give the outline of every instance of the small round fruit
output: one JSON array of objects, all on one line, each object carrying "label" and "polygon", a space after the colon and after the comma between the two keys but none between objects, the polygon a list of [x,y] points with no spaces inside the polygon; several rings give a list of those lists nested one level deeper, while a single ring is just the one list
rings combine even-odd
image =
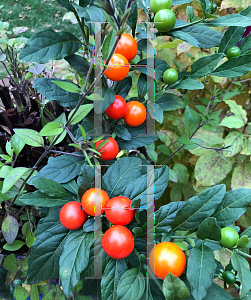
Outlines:
[{"label": "small round fruit", "polygon": [[102,246],[107,255],[114,259],[123,259],[129,256],[133,250],[134,248],[134,243],[133,236],[130,230],[128,229],[124,226],[118,225],[114,225],[105,232],[102,239]]},{"label": "small round fruit", "polygon": [[125,102],[124,98],[118,95],[116,95],[114,103],[109,106],[105,111],[106,115],[110,118],[116,120],[120,119],[124,117],[126,113],[127,107],[126,100]]},{"label": "small round fruit", "polygon": [[96,211],[96,215],[99,215],[103,213],[104,213],[104,209],[106,205],[109,200],[109,197],[107,193],[103,190],[99,188],[91,188],[84,193],[81,200],[82,206],[84,210],[88,215],[95,216],[95,207],[101,207],[101,212],[98,214]]},{"label": "small round fruit", "polygon": [[170,273],[175,276],[180,277],[183,273],[185,269],[186,263],[186,258],[183,252],[180,247],[175,244],[171,242],[161,242],[154,247],[150,253],[149,260],[150,267],[154,274],[158,277],[164,280],[167,274]]},{"label": "small round fruit", "polygon": [[172,7],[172,0],[151,0],[150,3],[150,9],[155,15],[159,10],[166,9],[171,9]]},{"label": "small round fruit", "polygon": [[223,247],[227,248],[231,248],[235,246],[236,246],[237,243],[239,239],[239,236],[237,232],[233,228],[229,227],[225,227],[221,229],[221,238],[220,242]]},{"label": "small round fruit", "polygon": [[234,284],[236,280],[236,277],[233,272],[229,271],[226,271],[222,273],[222,277],[225,283],[230,284]]},{"label": "small round fruit", "polygon": [[129,34],[127,33],[123,33],[116,47],[115,52],[122,55],[129,61],[133,60],[137,54],[138,47],[137,44],[136,40]]},{"label": "small round fruit", "polygon": [[126,113],[124,117],[126,124],[132,127],[136,127],[140,125],[145,121],[146,117],[146,109],[144,105],[141,102],[137,101],[132,101],[127,103],[127,109]]},{"label": "small round fruit", "polygon": [[81,209],[81,203],[76,201],[72,201],[67,203],[61,208],[60,213],[60,221],[62,225],[66,228],[70,230],[74,230],[78,229],[83,226],[83,225],[87,219],[87,215],[86,212]]},{"label": "small round fruit", "polygon": [[241,52],[240,48],[235,46],[230,48],[229,48],[227,52],[227,58],[230,59],[240,56]]},{"label": "small round fruit", "polygon": [[217,4],[214,3],[212,9],[211,8],[211,13],[214,13],[218,8]]},{"label": "small round fruit", "polygon": [[[97,151],[101,154],[100,158],[107,161],[115,159],[119,152],[119,147],[116,141],[116,140],[111,137],[108,138],[108,143],[100,149]],[[101,140],[97,142],[96,143],[96,150],[100,143],[104,141],[105,140]]]},{"label": "small round fruit", "polygon": [[134,209],[131,206],[132,201],[128,198],[123,196],[118,196],[111,199],[107,202],[105,210],[105,214],[108,220],[112,223],[116,225],[126,225],[128,224],[134,219],[135,213]]},{"label": "small round fruit", "polygon": [[170,68],[166,70],[163,75],[163,79],[164,83],[169,84],[167,85],[171,85],[177,82],[178,78],[178,73],[175,69],[171,68]]},{"label": "small round fruit", "polygon": [[127,59],[122,55],[117,53],[115,53],[111,58],[106,69],[104,73],[107,77],[108,78],[113,81],[120,81],[122,80],[128,75],[129,71],[129,63]]},{"label": "small round fruit", "polygon": [[[156,29],[160,32],[166,32],[170,31],[175,27],[176,19],[175,14],[169,9],[162,9],[157,12],[154,18],[154,21]],[[162,23],[159,23],[160,22]]]}]

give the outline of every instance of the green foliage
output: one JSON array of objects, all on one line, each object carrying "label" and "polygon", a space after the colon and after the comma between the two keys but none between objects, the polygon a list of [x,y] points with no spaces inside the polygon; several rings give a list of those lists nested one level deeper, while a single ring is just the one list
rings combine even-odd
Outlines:
[{"label": "green foliage", "polygon": [[[24,260],[17,260],[13,253],[0,259],[4,269],[0,269],[0,294],[1,298],[22,300],[28,298],[37,299],[41,291],[44,299],[90,299],[89,295],[102,300],[121,299],[231,299],[230,295],[213,279],[229,268],[239,284],[236,292],[240,298],[247,297],[250,289],[250,267],[248,262],[251,233],[249,216],[251,200],[251,141],[249,85],[251,35],[243,35],[251,20],[251,6],[226,15],[223,4],[218,16],[212,1],[202,0],[198,3],[184,0],[173,0],[176,24],[170,32],[150,32],[150,25],[155,16],[148,10],[149,1],[82,1],[57,0],[59,4],[69,12],[65,17],[73,19],[78,23],[80,30],[73,33],[62,27],[59,31],[54,27],[34,33],[28,42],[22,38],[10,38],[9,23],[0,22],[0,77],[9,82],[0,92],[5,112],[0,114],[2,131],[0,160],[0,200],[3,210],[1,226],[3,249],[10,252],[21,251],[28,254]],[[104,232],[111,226],[104,215],[99,218],[90,216],[81,228],[72,232],[62,226],[59,215],[62,206],[70,201],[79,201],[87,190],[98,185],[106,191],[110,198],[122,195],[129,198],[136,212],[135,219],[127,226],[134,236],[134,251],[124,260],[114,260],[105,253],[97,229]],[[146,272],[149,238],[154,231],[154,244],[166,241],[183,243],[187,261],[186,268],[180,279],[169,272],[163,281],[155,277],[149,268]],[[131,32],[136,39],[138,47],[137,55],[130,63],[130,73],[124,80],[113,83],[104,76],[103,64],[97,66],[114,53],[117,37],[124,31]],[[147,120],[138,127],[128,126],[123,119],[111,120],[103,113],[114,101],[116,94],[123,97],[128,101],[140,101],[147,109]],[[98,152],[105,142],[97,149],[95,143],[107,136],[114,136],[121,150],[114,161],[101,161]],[[227,251],[222,245],[222,228],[230,226],[241,232],[239,242]],[[163,81],[164,71],[173,67],[178,70],[178,80],[167,86]],[[228,49],[237,45],[241,50],[241,56],[226,60]],[[60,277],[60,283],[47,289],[46,281]],[[96,265],[102,268],[102,277],[96,279]],[[6,93],[10,86],[12,93],[11,98]],[[99,50],[95,38],[103,46]],[[26,278],[25,285],[17,278]],[[187,22],[183,21],[185,11]],[[221,27],[229,27],[225,32]]]}]

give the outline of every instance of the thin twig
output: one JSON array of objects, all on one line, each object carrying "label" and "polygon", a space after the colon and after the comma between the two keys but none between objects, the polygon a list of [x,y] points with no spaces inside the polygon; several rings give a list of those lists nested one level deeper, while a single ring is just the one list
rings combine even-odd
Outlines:
[{"label": "thin twig", "polygon": [[222,102],[224,97],[230,89],[232,87],[233,83],[232,81],[229,85],[229,86],[220,99],[221,101],[216,103],[213,107],[210,113],[211,115],[213,113],[218,104]]},{"label": "thin twig", "polygon": [[29,227],[31,235],[32,235],[33,231],[32,233],[32,228],[30,220],[29,211],[27,206],[26,208],[26,212],[28,220]]},{"label": "thin twig", "polygon": [[92,55],[91,64],[87,74],[85,83],[84,88],[84,94],[86,91],[87,84],[93,68],[94,64],[94,52],[93,50]]},{"label": "thin twig", "polygon": [[[169,160],[178,152],[186,145],[184,144],[182,144],[175,152],[170,155],[169,156],[161,165],[162,166]],[[204,122],[204,121],[200,123],[197,127],[193,133],[190,137],[190,139],[194,136],[197,131],[203,126],[209,122],[207,121]]]},{"label": "thin twig", "polygon": [[215,98],[215,96],[212,96],[210,99],[205,112],[204,115],[205,117],[211,104],[213,102]]},{"label": "thin twig", "polygon": [[37,97],[33,97],[32,100],[34,100],[39,106],[43,108],[50,117],[52,121],[56,119],[55,118],[53,114],[37,99],[35,98]]},{"label": "thin twig", "polygon": [[243,256],[249,258],[251,258],[251,255],[245,253],[239,250],[235,249],[234,250],[234,251]]},{"label": "thin twig", "polygon": [[33,224],[34,228],[36,231],[36,226],[35,217],[34,208],[32,205],[31,210],[32,210]]},{"label": "thin twig", "polygon": [[194,144],[196,144],[198,146],[208,150],[222,151],[227,149],[231,147],[231,145],[229,146],[220,148],[208,147],[203,146],[194,142]]},{"label": "thin twig", "polygon": [[75,9],[73,7],[73,12],[81,29],[83,36],[84,43],[86,43],[86,46],[89,42],[87,39],[85,31],[82,23]]},{"label": "thin twig", "polygon": [[72,153],[64,152],[56,150],[51,150],[50,152],[58,153],[72,156],[81,157],[85,157],[85,155],[80,155]]},{"label": "thin twig", "polygon": [[247,79],[239,81],[233,82],[235,83],[239,83],[246,82],[251,80],[251,78],[250,78],[248,79]]},{"label": "thin twig", "polygon": [[78,143],[73,135],[68,127],[64,127],[65,131],[66,130],[70,137],[72,141],[76,144]]},{"label": "thin twig", "polygon": [[15,214],[15,217],[18,217],[21,213],[26,207],[26,205],[25,205],[23,206],[22,206],[20,210]]},{"label": "thin twig", "polygon": [[1,63],[2,63],[10,78],[9,78],[11,85],[17,88],[18,88],[18,87],[12,76],[9,71],[5,63],[5,62],[2,61]]}]

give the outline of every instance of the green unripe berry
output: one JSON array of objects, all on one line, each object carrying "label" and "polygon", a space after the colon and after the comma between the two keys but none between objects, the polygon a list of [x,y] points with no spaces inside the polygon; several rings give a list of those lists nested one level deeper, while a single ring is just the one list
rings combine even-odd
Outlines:
[{"label": "green unripe berry", "polygon": [[154,18],[155,27],[156,27],[159,32],[165,32],[170,31],[175,27],[176,19],[174,12],[169,9],[162,9],[157,12]]},{"label": "green unripe berry", "polygon": [[150,9],[155,15],[159,10],[164,9],[171,9],[172,7],[172,0],[151,0],[150,3]]},{"label": "green unripe berry", "polygon": [[236,276],[230,271],[226,271],[222,273],[222,279],[223,279],[225,283],[230,284],[234,284],[236,280]]},{"label": "green unripe berry", "polygon": [[167,85],[171,85],[177,82],[178,78],[178,73],[175,69],[171,68],[170,68],[166,70],[163,75],[163,79],[164,83],[169,84]]},{"label": "green unripe berry", "polygon": [[220,242],[223,247],[230,248],[235,247],[239,239],[239,236],[237,232],[233,228],[229,227],[225,227],[221,229],[221,238]]},{"label": "green unripe berry", "polygon": [[227,55],[226,55],[228,59],[230,59],[240,56],[241,52],[240,48],[235,46],[230,48],[229,48],[227,52]]}]

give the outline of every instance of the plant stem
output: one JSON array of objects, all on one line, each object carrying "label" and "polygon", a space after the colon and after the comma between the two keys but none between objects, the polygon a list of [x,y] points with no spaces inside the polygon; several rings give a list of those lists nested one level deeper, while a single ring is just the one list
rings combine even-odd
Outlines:
[{"label": "plant stem", "polygon": [[180,26],[173,29],[171,30],[173,31],[180,30],[184,28],[186,28],[195,24],[196,24],[200,23],[204,21],[205,20],[201,19],[187,24],[185,25]]},{"label": "plant stem", "polygon": [[53,120],[55,120],[55,118],[51,112],[45,107],[46,106],[42,104],[39,100],[34,97],[33,99],[39,106],[43,108],[46,112],[52,119]]},{"label": "plant stem", "polygon": [[78,144],[78,143],[72,134],[69,128],[67,127],[63,128],[66,130],[70,137],[73,142],[73,143]]},{"label": "plant stem", "polygon": [[76,18],[82,32],[83,36],[84,43],[87,45],[89,43],[87,39],[84,27],[75,9],[74,8],[73,12]]},{"label": "plant stem", "polygon": [[250,78],[243,80],[235,82],[235,83],[239,83],[246,82],[251,80],[251,78]]},{"label": "plant stem", "polygon": [[251,255],[245,253],[237,249],[235,249],[233,250],[244,257],[249,258],[251,258]]},{"label": "plant stem", "polygon": [[[229,85],[229,86],[225,92],[220,99],[222,101],[224,97],[230,89],[232,87],[233,83],[232,81]],[[210,113],[211,114],[212,114],[217,106],[220,102],[217,102],[213,107]]]},{"label": "plant stem", "polygon": [[31,211],[32,209],[33,223],[34,228],[36,231],[36,224],[35,215],[34,208],[32,205]]},{"label": "plant stem", "polygon": [[29,227],[31,235],[32,235],[32,228],[30,220],[29,211],[28,207],[26,207],[26,212],[28,220]]},{"label": "plant stem", "polygon": [[21,213],[26,207],[26,205],[22,206],[22,207],[15,215],[15,217],[19,216]]},{"label": "plant stem", "polygon": [[17,84],[16,83],[12,77],[12,76],[9,71],[5,63],[3,61],[0,63],[2,63],[9,76],[9,79],[12,86],[18,88]]},{"label": "plant stem", "polygon": [[170,155],[169,156],[161,165],[163,165],[168,161],[178,152],[186,145],[184,144],[182,144],[175,152]]},{"label": "plant stem", "polygon": [[[178,152],[186,145],[184,144],[182,144],[175,152],[170,155],[169,156],[160,166],[162,166],[168,161]],[[189,138],[190,139],[194,136],[197,131],[203,126],[209,122],[207,121],[202,121],[197,127],[193,133]]]},{"label": "plant stem", "polygon": [[65,152],[56,150],[52,150],[49,152],[60,153],[61,154],[74,156],[79,157],[85,157],[85,155],[77,155],[79,154]]},{"label": "plant stem", "polygon": [[215,98],[215,96],[212,96],[210,99],[205,112],[204,115],[205,117],[207,113],[210,106],[212,102]]}]

